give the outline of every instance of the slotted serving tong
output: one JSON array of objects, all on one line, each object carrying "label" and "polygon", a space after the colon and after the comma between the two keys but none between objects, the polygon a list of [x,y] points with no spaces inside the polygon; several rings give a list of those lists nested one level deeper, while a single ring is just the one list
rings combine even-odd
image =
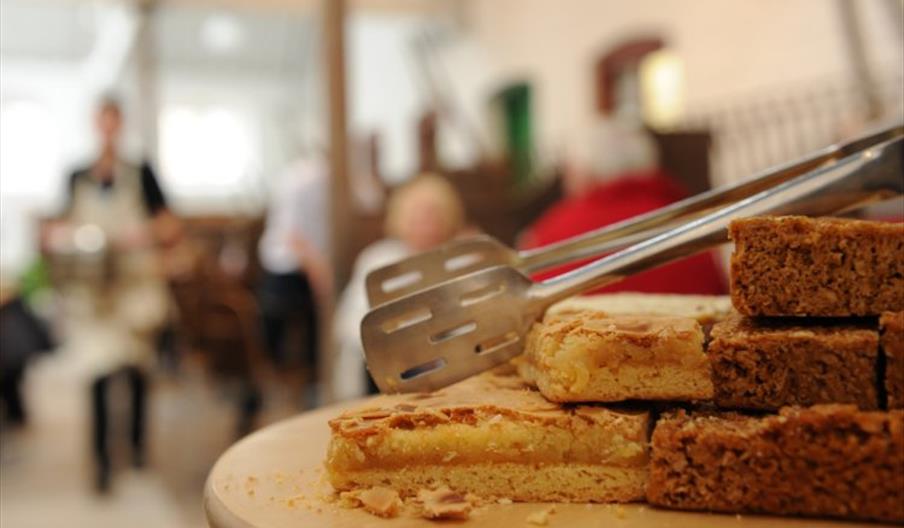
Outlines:
[{"label": "slotted serving tong", "polygon": [[[515,252],[489,237],[460,241],[372,272],[367,278],[368,294],[374,308],[363,318],[361,332],[368,368],[381,392],[414,392],[435,390],[507,361],[522,352],[524,335],[549,305],[570,296],[726,242],[728,224],[735,218],[768,214],[830,215],[904,193],[904,125],[898,125],[828,149],[733,185],[710,191],[636,218],[532,252]],[[616,252],[546,281],[533,283],[525,274],[612,251]]]}]

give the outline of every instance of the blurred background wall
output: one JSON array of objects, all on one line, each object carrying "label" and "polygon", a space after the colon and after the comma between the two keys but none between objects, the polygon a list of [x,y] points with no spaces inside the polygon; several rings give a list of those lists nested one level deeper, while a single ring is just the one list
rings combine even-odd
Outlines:
[{"label": "blurred background wall", "polygon": [[[685,2],[678,0],[643,0],[621,4],[579,0],[561,5],[540,0],[483,2],[476,0],[469,3],[462,27],[487,52],[495,67],[496,80],[527,78],[537,87],[535,103],[541,152],[554,157],[586,134],[595,117],[594,67],[601,55],[625,41],[645,37],[661,38],[675,62],[676,75],[666,79],[678,93],[674,101],[676,109],[662,125],[676,128],[709,111],[743,109],[745,105],[779,104],[784,98],[804,98],[821,88],[846,86],[856,79],[856,69],[849,52],[850,41],[845,29],[843,3],[819,0],[746,2],[742,0]],[[865,54],[875,78],[892,102],[898,102],[904,52],[897,4],[885,0],[868,0],[856,3]]]}]

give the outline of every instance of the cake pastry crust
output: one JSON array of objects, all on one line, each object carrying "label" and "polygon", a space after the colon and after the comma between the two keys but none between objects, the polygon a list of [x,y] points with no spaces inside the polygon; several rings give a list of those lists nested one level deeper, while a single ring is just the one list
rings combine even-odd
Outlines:
[{"label": "cake pastry crust", "polygon": [[733,220],[728,232],[735,245],[731,260],[731,295],[734,306],[741,314],[752,316],[877,316],[884,311],[904,311],[904,224],[832,218],[811,218],[794,216],[778,217],[763,216]]},{"label": "cake pastry crust", "polygon": [[859,411],[851,405],[820,405],[809,408],[784,408],[779,415],[756,417],[729,412],[690,415],[680,411],[658,420],[652,438],[650,480],[647,490],[648,502],[668,508],[730,512],[758,512],[788,515],[821,516],[881,521],[904,522],[904,411]]},{"label": "cake pastry crust", "polygon": [[625,292],[578,296],[569,298],[553,305],[547,310],[546,314],[558,314],[590,311],[601,312],[611,315],[644,315],[689,317],[695,319],[703,326],[711,325],[733,313],[730,296],[670,294],[657,294]]},{"label": "cake pastry crust", "polygon": [[810,405],[820,403],[852,403],[863,409],[877,409],[879,405],[875,371],[878,355],[879,336],[873,323],[865,321],[838,320],[756,319],[733,315],[713,326],[708,352],[711,361],[716,405],[725,408],[775,410],[788,405]]},{"label": "cake pastry crust", "polygon": [[904,311],[900,312],[886,312],[880,317],[881,339],[881,346],[885,361],[884,387],[887,394],[888,408],[904,408]]},{"label": "cake pastry crust", "polygon": [[524,384],[510,368],[480,375],[433,393],[379,396],[369,407],[343,414],[330,422],[332,433],[326,463],[329,479],[335,489],[342,491],[383,485],[399,492],[403,497],[417,496],[420,490],[445,486],[461,494],[472,493],[482,498],[538,502],[625,502],[643,499],[647,473],[649,416],[645,411],[619,410],[587,405],[565,407],[550,402]]},{"label": "cake pastry crust", "polygon": [[591,310],[548,315],[533,326],[527,337],[524,356],[516,362],[521,375],[536,386],[547,399],[557,402],[614,402],[628,400],[709,400],[713,394],[709,361],[703,349],[704,334],[697,320],[685,317],[620,315],[612,316]]}]

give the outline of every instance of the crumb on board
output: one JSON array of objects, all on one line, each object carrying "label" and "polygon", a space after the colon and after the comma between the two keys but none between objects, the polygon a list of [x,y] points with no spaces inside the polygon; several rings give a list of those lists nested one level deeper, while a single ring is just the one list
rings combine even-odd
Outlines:
[{"label": "crumb on board", "polygon": [[304,495],[300,494],[295,496],[284,499],[284,503],[288,508],[293,509],[300,503],[304,500]]},{"label": "crumb on board", "polygon": [[555,512],[555,506],[550,506],[541,510],[537,510],[529,515],[526,520],[530,524],[541,526],[546,526],[549,522],[549,516]]},{"label": "crumb on board", "polygon": [[335,494],[323,494],[321,493],[316,496],[321,500],[327,503],[332,503],[336,501],[337,497]]},{"label": "crumb on board", "polygon": [[[445,487],[434,489],[421,489],[417,495],[403,500],[395,490],[382,487],[369,488],[335,493],[330,496],[330,501],[341,507],[350,509],[361,508],[372,514],[383,517],[396,517],[402,514],[434,520],[466,520],[473,514],[478,514],[482,502],[479,497],[471,494],[464,495]],[[512,504],[511,499],[500,499],[500,504]]]},{"label": "crumb on board", "polygon": [[357,498],[357,491],[345,491],[339,493],[338,503],[340,507],[351,509],[356,508],[360,506],[360,502]]},{"label": "crumb on board", "polygon": [[258,480],[254,475],[249,475],[245,480],[245,489],[246,493],[249,497],[253,497],[255,494],[255,487],[257,484]]},{"label": "crumb on board", "polygon": [[474,505],[471,499],[446,487],[442,487],[435,490],[422,489],[418,493],[417,498],[421,505],[421,512],[424,517],[432,519],[467,519]]},{"label": "crumb on board", "polygon": [[402,502],[397,492],[388,488],[382,487],[374,487],[366,489],[340,493],[340,505],[347,507],[361,507],[366,511],[375,515],[388,518],[395,517],[399,514],[402,506]]}]

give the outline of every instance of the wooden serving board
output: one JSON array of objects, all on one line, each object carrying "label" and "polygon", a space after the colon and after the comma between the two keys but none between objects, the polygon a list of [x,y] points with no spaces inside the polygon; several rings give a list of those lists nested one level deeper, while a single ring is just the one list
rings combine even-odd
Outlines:
[{"label": "wooden serving board", "polygon": [[[328,421],[345,409],[365,403],[361,400],[303,414],[268,427],[241,440],[224,453],[212,469],[206,484],[204,506],[211,528],[278,528],[325,527],[329,528],[434,527],[453,525],[477,528],[529,526],[527,516],[544,509],[545,505],[520,503],[479,507],[466,522],[436,522],[410,517],[382,519],[358,509],[346,509],[331,500],[332,490],[324,476],[323,463],[329,439]],[[668,511],[641,504],[614,505],[556,504],[554,513],[549,516],[548,527],[687,528],[825,527],[846,528],[877,525],[824,520],[802,519],[751,515],[732,515]]]}]

